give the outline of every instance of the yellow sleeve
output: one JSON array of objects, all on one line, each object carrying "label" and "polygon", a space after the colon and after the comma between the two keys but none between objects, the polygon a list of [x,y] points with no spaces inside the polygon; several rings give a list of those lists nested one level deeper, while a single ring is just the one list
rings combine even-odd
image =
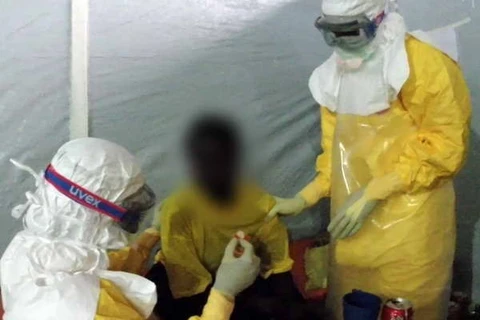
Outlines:
[{"label": "yellow sleeve", "polygon": [[114,319],[119,320],[146,320],[135,308],[123,294],[121,290],[113,283],[107,280],[101,279],[100,282],[100,291],[96,315],[94,320],[110,320]]},{"label": "yellow sleeve", "polygon": [[160,239],[159,233],[149,228],[147,231],[140,235],[138,239],[133,243],[131,247],[127,247],[119,250],[109,252],[109,270],[114,271],[122,271],[142,275],[146,274],[148,260],[149,260],[151,251],[159,241]]},{"label": "yellow sleeve", "polygon": [[161,213],[162,215],[161,205],[158,210],[155,210],[154,215],[152,222],[152,228],[157,229],[155,230],[160,230],[161,228]]},{"label": "yellow sleeve", "polygon": [[109,270],[114,271],[123,271],[127,262],[130,258],[132,254],[131,249],[130,247],[126,247],[124,248],[119,250],[111,251],[108,253],[109,261]]},{"label": "yellow sleeve", "polygon": [[[262,268],[261,273],[262,277],[267,278],[272,274],[277,274],[287,272],[291,270],[293,265],[293,261],[290,257],[289,250],[289,239],[287,230],[283,223],[277,218],[275,218],[263,224],[256,233],[252,241],[256,250],[256,254],[262,259]],[[261,201],[262,202],[267,203],[261,206],[267,209],[265,215],[274,207],[275,201],[273,197],[269,195],[265,195]]]},{"label": "yellow sleeve", "polygon": [[411,37],[407,43],[411,73],[410,78],[402,90],[400,98],[403,104],[414,120],[418,129],[415,134],[411,136],[404,147],[395,170],[400,176],[409,192],[433,188],[443,179],[452,178],[461,168],[466,158],[466,152],[468,144],[469,128],[471,113],[471,104],[469,90],[459,66],[445,54]]},{"label": "yellow sleeve", "polygon": [[189,319],[190,320],[229,320],[234,308],[234,302],[230,300],[220,293],[214,289],[212,289],[209,296],[207,303],[204,307],[203,312],[201,317],[196,316]]},{"label": "yellow sleeve", "polygon": [[308,184],[300,193],[301,197],[306,200],[308,206],[314,206],[321,198],[329,196],[331,187],[332,155],[332,147],[336,121],[335,114],[331,112],[325,107],[320,107],[321,111],[321,120],[322,140],[321,138],[322,153],[317,157],[316,164],[316,172],[317,174],[313,181]]},{"label": "yellow sleeve", "polygon": [[179,298],[192,296],[204,292],[208,286],[212,281],[212,276],[202,264],[197,255],[190,222],[185,217],[176,204],[174,199],[167,199],[161,208],[161,233],[162,237],[161,244],[161,261],[165,266],[169,280],[170,288],[174,297]]}]

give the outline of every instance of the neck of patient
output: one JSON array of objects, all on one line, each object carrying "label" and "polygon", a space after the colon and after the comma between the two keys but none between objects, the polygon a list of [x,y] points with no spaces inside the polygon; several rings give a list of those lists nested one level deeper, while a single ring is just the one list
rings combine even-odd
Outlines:
[{"label": "neck of patient", "polygon": [[234,202],[235,198],[235,188],[233,184],[225,183],[227,184],[215,185],[203,185],[202,187],[210,198],[214,201],[221,206],[229,206]]}]

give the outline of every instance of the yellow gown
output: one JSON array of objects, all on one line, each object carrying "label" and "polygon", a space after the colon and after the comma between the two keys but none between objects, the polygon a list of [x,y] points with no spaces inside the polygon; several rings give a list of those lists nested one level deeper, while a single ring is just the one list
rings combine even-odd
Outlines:
[{"label": "yellow gown", "polygon": [[219,206],[205,195],[196,187],[187,187],[168,198],[163,204],[160,211],[162,242],[162,250],[157,257],[166,267],[171,290],[175,298],[189,297],[203,292],[212,282],[212,278],[221,263],[225,248],[236,232],[240,230],[252,237],[251,241],[262,261],[262,276],[267,277],[273,273],[281,273],[290,271],[293,263],[289,256],[288,236],[286,228],[277,218],[267,223],[264,219],[275,203],[274,198],[253,186],[242,185],[238,190],[237,197],[233,204],[227,207]]},{"label": "yellow gown", "polygon": [[[122,292],[114,283],[108,280],[100,279],[100,292],[95,320],[146,320],[136,309],[134,305],[128,300]],[[110,270],[115,271],[121,271],[139,274],[143,274],[149,256],[152,249],[159,240],[159,235],[146,232],[141,235],[133,248],[129,247],[118,251],[114,251],[109,254],[110,264]],[[220,320],[228,320],[233,310],[234,302],[213,289],[205,306],[201,317],[197,316],[192,316],[189,320],[207,320],[211,319]]]},{"label": "yellow gown", "polygon": [[321,198],[331,196],[332,218],[350,194],[367,185],[372,179],[396,172],[402,179],[404,184],[403,190],[390,196],[377,207],[356,235],[332,244],[331,264],[329,280],[329,306],[335,311],[335,320],[341,320],[342,296],[355,288],[371,292],[384,298],[403,297],[412,301],[416,312],[415,318],[423,320],[441,320],[446,318],[456,235],[455,210],[455,198],[452,180],[465,162],[471,112],[471,102],[468,88],[459,66],[446,55],[409,35],[406,41],[410,70],[410,76],[391,108],[378,114],[363,116],[335,114],[321,106],[322,138],[323,153],[318,157],[316,165],[317,177],[300,193],[311,206]]}]

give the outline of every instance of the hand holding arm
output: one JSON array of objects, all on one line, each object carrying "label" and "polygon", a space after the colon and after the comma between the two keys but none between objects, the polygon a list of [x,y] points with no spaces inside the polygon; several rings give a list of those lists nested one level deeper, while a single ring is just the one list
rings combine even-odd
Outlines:
[{"label": "hand holding arm", "polygon": [[279,215],[287,216],[291,216],[291,215],[295,216],[299,214],[307,207],[307,202],[302,196],[298,195],[293,198],[283,198],[275,197],[276,204],[269,212],[267,216],[266,220],[269,221],[273,219]]}]

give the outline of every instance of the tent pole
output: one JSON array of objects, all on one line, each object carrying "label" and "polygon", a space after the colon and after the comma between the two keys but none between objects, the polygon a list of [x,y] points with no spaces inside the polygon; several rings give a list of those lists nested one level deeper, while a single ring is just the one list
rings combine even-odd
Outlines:
[{"label": "tent pole", "polygon": [[70,74],[70,139],[85,137],[89,136],[88,80],[88,60],[89,52],[88,48],[89,6],[89,0],[71,0],[71,51]]}]

